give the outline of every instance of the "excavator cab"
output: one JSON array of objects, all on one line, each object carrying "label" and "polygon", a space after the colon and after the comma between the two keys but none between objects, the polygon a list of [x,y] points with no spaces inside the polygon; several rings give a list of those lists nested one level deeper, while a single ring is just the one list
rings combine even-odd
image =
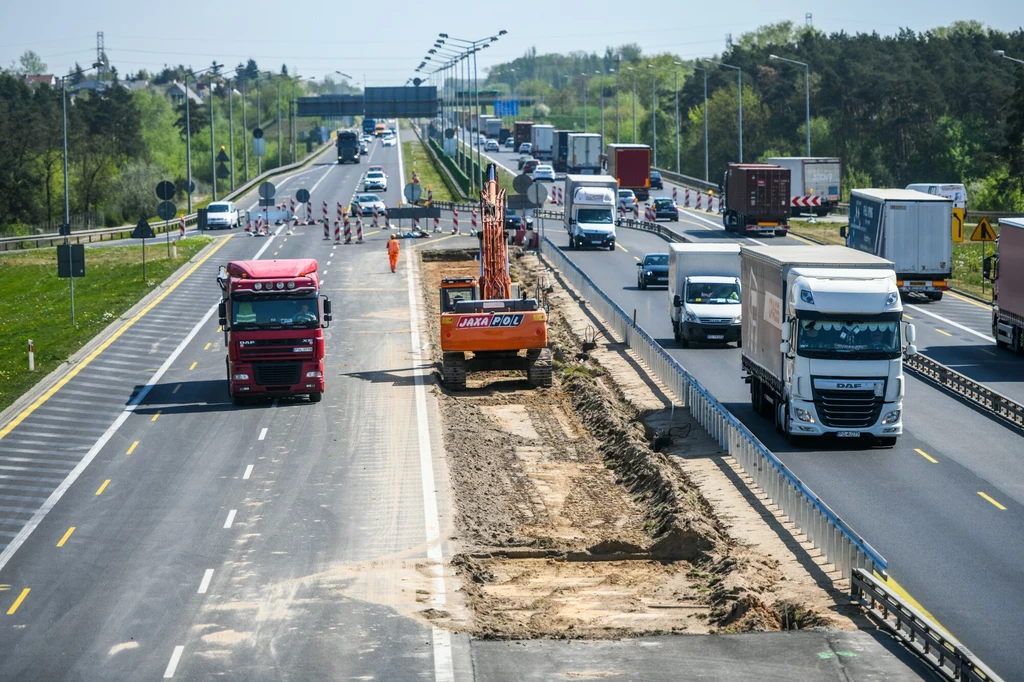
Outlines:
[{"label": "excavator cab", "polygon": [[442,279],[440,293],[440,307],[442,313],[451,313],[455,311],[458,302],[478,300],[478,291],[476,279],[469,277],[448,277]]}]

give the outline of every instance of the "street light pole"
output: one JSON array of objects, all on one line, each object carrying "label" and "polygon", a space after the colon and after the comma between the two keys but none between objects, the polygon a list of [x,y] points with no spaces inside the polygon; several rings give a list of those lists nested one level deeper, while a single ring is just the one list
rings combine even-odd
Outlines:
[{"label": "street light pole", "polygon": [[631,71],[633,75],[632,100],[633,131],[633,144],[636,144],[637,140],[637,129],[636,106],[636,70],[632,67],[627,67],[627,70]]},{"label": "street light pole", "polygon": [[214,99],[213,79],[211,74],[209,86],[210,135],[211,141],[211,201],[216,201],[217,197],[216,174],[215,124]]},{"label": "street light pole", "polygon": [[620,132],[619,99],[619,72],[621,69],[615,70],[615,97],[616,105],[615,103],[616,115],[616,143],[620,143]]},{"label": "street light pole", "polygon": [[739,162],[743,163],[743,136],[742,113],[742,71],[739,67],[727,64],[711,61],[708,62],[725,68],[734,69],[737,73],[738,95],[738,126],[739,148]]},{"label": "street light pole", "polygon": [[588,123],[587,100],[587,74],[582,74],[583,81],[583,97],[584,119],[584,133],[588,133]]},{"label": "street light pole", "polygon": [[[680,113],[679,102],[678,69],[674,69],[675,82],[674,86],[675,94],[676,135],[676,172],[681,173],[680,131]],[[672,62],[675,66],[680,67],[683,65],[679,62]]]},{"label": "street light pole", "polygon": [[246,92],[247,78],[242,79],[242,112],[243,122],[244,170],[245,182],[249,181],[249,154],[248,131],[246,113],[246,100],[247,102]]},{"label": "street light pole", "polygon": [[235,165],[234,142],[233,115],[233,88],[229,79],[228,84],[229,110],[229,144],[230,164],[231,180],[230,184],[232,193],[235,189]]},{"label": "street light pole", "polygon": [[704,89],[704,104],[703,108],[704,128],[704,151],[705,169],[704,178],[705,182],[709,182],[709,166],[708,143],[707,90],[707,72],[706,68],[695,67],[695,70],[703,71]]},{"label": "street light pole", "polygon": [[185,89],[186,137],[186,152],[187,172],[186,177],[187,213],[192,214],[192,185],[191,160],[190,127],[190,94],[188,84],[188,80],[190,72],[185,72]]},{"label": "street light pole", "polygon": [[[257,99],[256,126],[258,129],[261,125],[261,101],[260,78],[260,72],[257,72],[256,80],[257,90]],[[257,176],[262,175],[262,156],[257,156]]]},{"label": "street light pole", "polygon": [[809,65],[806,63],[770,54],[768,58],[802,66],[805,68],[805,111],[806,121],[805,125],[806,129],[806,153],[807,157],[811,157],[811,135],[810,118],[809,95]]},{"label": "street light pole", "polygon": [[[651,77],[652,79],[652,99],[651,116],[652,120],[653,164],[654,168],[658,166],[657,159],[657,147],[656,124],[656,74],[652,71]],[[656,70],[656,68],[652,65],[648,64],[648,69]]]},{"label": "street light pole", "polygon": [[281,81],[278,77],[277,88],[277,104],[278,150],[278,169],[283,165],[282,158],[282,144],[281,115]]},{"label": "street light pole", "polygon": [[[600,101],[601,123],[601,139],[603,145],[605,138],[605,101],[604,92],[603,81],[601,81],[600,86]],[[595,72],[599,75],[601,73]]]}]

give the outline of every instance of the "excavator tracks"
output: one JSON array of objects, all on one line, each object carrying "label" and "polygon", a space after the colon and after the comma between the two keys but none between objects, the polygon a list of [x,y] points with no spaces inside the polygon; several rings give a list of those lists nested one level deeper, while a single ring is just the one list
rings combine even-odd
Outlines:
[{"label": "excavator tracks", "polygon": [[463,353],[444,353],[442,361],[442,377],[444,386],[450,390],[457,391],[465,390],[467,385],[467,364]]},{"label": "excavator tracks", "polygon": [[527,371],[527,376],[528,382],[531,387],[539,387],[548,388],[552,386],[552,371],[551,354],[550,349],[544,348],[537,351],[531,351],[528,355],[529,364]]}]

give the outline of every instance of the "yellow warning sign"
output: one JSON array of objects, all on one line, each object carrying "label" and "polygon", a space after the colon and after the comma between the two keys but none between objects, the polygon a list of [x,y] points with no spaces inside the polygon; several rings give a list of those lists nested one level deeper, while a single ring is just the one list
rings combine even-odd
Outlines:
[{"label": "yellow warning sign", "polygon": [[983,216],[978,223],[976,228],[972,234],[970,240],[976,242],[988,242],[995,241],[996,235],[987,218]]},{"label": "yellow warning sign", "polygon": [[956,243],[960,243],[964,241],[964,226],[965,208],[952,208],[952,241]]}]

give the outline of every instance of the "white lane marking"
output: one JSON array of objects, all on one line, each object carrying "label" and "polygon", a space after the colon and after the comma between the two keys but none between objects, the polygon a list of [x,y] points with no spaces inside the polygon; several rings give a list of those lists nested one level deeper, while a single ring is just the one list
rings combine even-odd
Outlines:
[{"label": "white lane marking", "polygon": [[995,344],[995,338],[991,336],[984,334],[937,314],[928,311],[916,305],[907,304],[905,307],[935,318],[966,332],[988,341]]},{"label": "white lane marking", "polygon": [[231,528],[237,512],[237,510],[233,509],[229,511],[223,527],[225,529],[229,529]]},{"label": "white lane marking", "polygon": [[327,266],[331,265],[331,261],[329,259],[326,264]]},{"label": "white lane marking", "polygon": [[164,679],[170,679],[174,677],[176,668],[183,653],[184,647],[182,644],[174,648],[172,655],[163,676]]},{"label": "white lane marking", "polygon": [[[429,569],[432,574],[432,605],[435,609],[444,610],[446,601],[445,584],[443,572],[443,552],[441,543],[438,510],[427,413],[425,386],[420,368],[422,366],[420,332],[420,314],[418,297],[419,287],[415,284],[416,276],[413,251],[407,250],[407,272],[411,325],[411,342],[413,357],[415,395],[422,489],[427,547],[427,554],[430,561]],[[450,632],[433,626],[432,633],[435,681],[440,682],[453,682],[454,678]]]},{"label": "white lane marking", "polygon": [[125,408],[75,467],[52,493],[0,555],[0,570],[4,567],[70,487],[76,481],[106,444],[146,397],[187,346],[207,323],[217,309],[217,305],[213,305],[180,343],[129,404]]},{"label": "white lane marking", "polygon": [[214,573],[214,569],[207,569],[205,572],[199,587],[198,590],[198,594],[205,594],[208,589]]},{"label": "white lane marking", "polygon": [[250,464],[249,466],[248,464],[243,475],[243,480],[248,480],[250,477],[253,471],[254,467],[254,465]]},{"label": "white lane marking", "polygon": [[258,438],[259,441],[263,441],[265,438],[267,434],[268,430],[268,428],[264,427],[261,431]]}]

